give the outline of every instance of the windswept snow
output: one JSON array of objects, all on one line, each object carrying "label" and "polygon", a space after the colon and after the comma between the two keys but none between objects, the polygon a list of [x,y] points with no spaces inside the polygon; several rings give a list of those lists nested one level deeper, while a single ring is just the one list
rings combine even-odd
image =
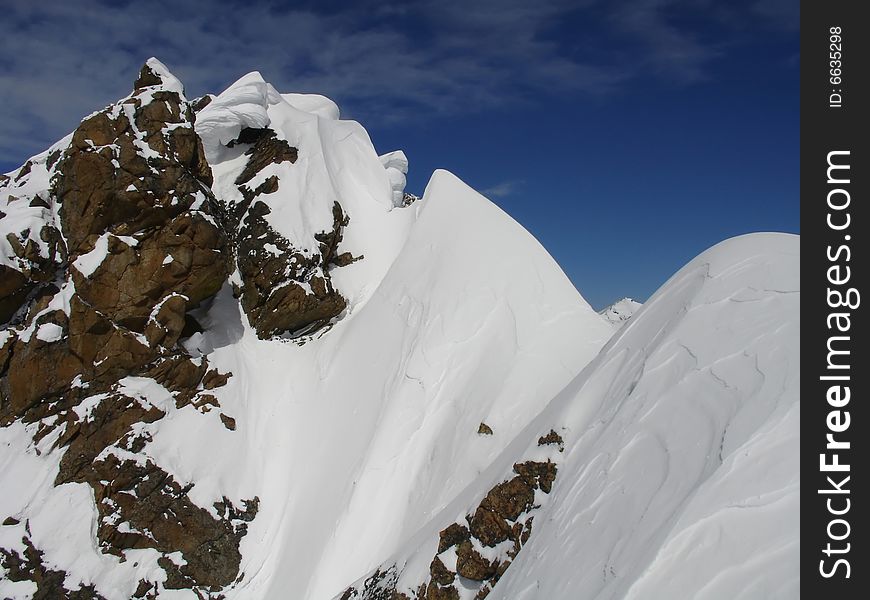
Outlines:
[{"label": "windswept snow", "polygon": [[[208,420],[190,411],[179,411],[162,420],[148,451],[181,481],[198,481],[190,495],[203,506],[224,494],[231,498],[260,496],[260,511],[242,542],[242,570],[251,575],[227,598],[329,598],[373,567],[469,484],[558,390],[590,360],[612,333],[608,325],[589,307],[537,241],[499,209],[446,171],[435,172],[422,200],[409,209],[417,217],[404,246],[366,305],[323,337],[300,345],[258,341],[225,289],[203,321],[207,331],[195,343],[212,351],[210,363],[234,375],[218,393],[223,411],[237,419],[238,431],[227,432],[216,419]],[[496,435],[479,437],[476,432],[481,420],[491,425]],[[205,445],[211,449],[207,460],[200,453]]]},{"label": "windswept snow", "polygon": [[796,235],[760,234],[727,240],[699,256],[668,281],[630,322],[617,332],[598,357],[544,409],[493,464],[443,512],[384,564],[406,569],[400,581],[410,589],[419,584],[431,557],[438,531],[476,504],[491,486],[509,473],[511,463],[535,451],[535,438],[553,427],[566,441],[553,490],[534,526],[530,540],[487,598],[518,600],[550,598],[631,599],[662,598],[796,598],[799,593],[799,243]]}]

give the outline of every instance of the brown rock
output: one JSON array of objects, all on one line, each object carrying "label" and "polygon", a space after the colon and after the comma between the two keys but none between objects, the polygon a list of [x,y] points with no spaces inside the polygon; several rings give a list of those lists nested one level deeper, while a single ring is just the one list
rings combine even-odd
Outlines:
[{"label": "brown rock", "polygon": [[151,86],[162,85],[163,81],[146,63],[141,69],[138,77],[134,84],[134,90],[138,91]]},{"label": "brown rock", "polygon": [[[162,553],[181,552],[187,564],[175,571],[174,585],[181,587],[205,586],[225,587],[237,578],[241,556],[237,547],[247,528],[233,525],[230,521],[215,519],[208,511],[193,504],[186,493],[192,486],[183,487],[164,471],[149,461],[143,465],[133,461],[121,460],[110,454],[105,460],[94,463],[92,472],[87,478],[94,490],[100,517],[97,535],[104,551],[120,555],[124,549],[139,548],[153,548]],[[125,531],[119,531],[119,526],[125,523]],[[103,485],[101,481],[108,481],[110,485]]]},{"label": "brown rock", "polygon": [[156,585],[144,579],[141,579],[138,584],[136,590],[134,591],[133,598],[137,599],[156,598],[156,593],[154,592]]},{"label": "brown rock", "polygon": [[258,173],[270,164],[277,164],[288,161],[294,164],[298,156],[297,149],[290,146],[286,140],[278,139],[276,132],[270,129],[257,130],[250,128],[242,129],[239,140],[255,139],[252,148],[248,149],[245,154],[249,156],[246,166],[235,181],[237,186],[248,182]]},{"label": "brown rock", "polygon": [[14,181],[18,182],[25,177],[30,174],[33,164],[31,160],[27,160],[19,169]]},{"label": "brown rock", "polygon": [[95,377],[119,379],[138,370],[153,360],[155,354],[153,350],[131,332],[116,325],[81,299],[75,294],[70,302],[69,347],[73,354],[80,359],[82,364],[80,372],[85,374],[85,379],[90,379]]},{"label": "brown rock", "polygon": [[478,592],[475,596],[475,600],[482,600],[488,596],[492,589],[485,583],[478,591]]},{"label": "brown rock", "polygon": [[209,390],[224,386],[228,380],[232,375],[232,373],[219,373],[216,369],[212,369],[205,374],[202,379],[202,385],[204,389]]},{"label": "brown rock", "polygon": [[[64,338],[59,341],[51,343],[45,342],[33,335],[28,343],[16,339],[11,351],[7,350],[8,366],[6,377],[0,381],[0,395],[5,397],[0,413],[0,425],[6,425],[16,418],[24,418],[29,421],[36,417],[28,417],[27,413],[42,401],[57,398],[84,369],[83,363],[70,349],[70,338]],[[54,323],[66,329],[66,316],[60,310],[47,315],[43,315],[35,325],[37,329],[41,324]]]},{"label": "brown rock", "polygon": [[212,102],[213,98],[211,95],[206,95],[190,101],[191,107],[194,113],[198,113]]},{"label": "brown rock", "polygon": [[512,529],[503,517],[498,514],[491,509],[481,506],[476,509],[470,525],[471,535],[486,546],[494,547],[501,542],[510,538],[512,533]]},{"label": "brown rock", "polygon": [[551,428],[550,432],[543,436],[538,439],[538,446],[549,445],[558,445],[561,452],[564,447],[564,443],[562,437]]},{"label": "brown rock", "polygon": [[556,477],[557,471],[556,465],[548,460],[547,462],[538,462],[530,461],[514,464],[513,470],[530,486],[534,488],[540,487],[540,489],[546,493],[550,493],[552,484]]},{"label": "brown rock", "polygon": [[452,586],[442,587],[433,583],[428,586],[424,596],[419,596],[421,599],[425,597],[425,600],[459,600],[460,597],[457,589]]},{"label": "brown rock", "polygon": [[57,444],[61,446],[69,446],[61,459],[55,484],[59,485],[70,482],[87,482],[91,474],[92,463],[104,449],[118,442],[129,432],[132,425],[136,423],[152,423],[163,417],[165,413],[155,407],[145,408],[136,400],[121,394],[115,393],[104,399],[94,408],[89,421],[78,421],[68,426],[68,430]]},{"label": "brown rock", "polygon": [[22,539],[25,548],[23,556],[16,551],[0,548],[0,564],[5,570],[4,578],[14,582],[20,582],[29,581],[35,584],[36,590],[31,597],[35,600],[54,600],[59,599],[82,600],[106,600],[97,593],[93,585],[79,585],[74,591],[66,585],[67,574],[65,571],[52,569],[43,562],[44,553],[35,547],[31,540],[27,536]]},{"label": "brown rock", "polygon": [[455,573],[447,569],[438,556],[435,556],[430,566],[430,574],[432,581],[441,586],[446,586],[451,584],[455,579]]},{"label": "brown rock", "polygon": [[32,286],[27,277],[19,271],[5,265],[0,265],[0,324],[8,322],[24,303]]},{"label": "brown rock", "polygon": [[234,418],[228,416],[223,413],[220,413],[219,416],[221,420],[224,425],[228,430],[235,431],[236,427],[236,422]]},{"label": "brown rock", "polygon": [[187,298],[176,293],[174,293],[160,302],[154,310],[145,328],[145,336],[152,348],[159,344],[169,348],[174,347],[185,325],[185,313],[187,305]]},{"label": "brown rock", "polygon": [[457,573],[461,576],[476,581],[484,581],[492,577],[497,572],[497,565],[492,564],[477,552],[470,541],[465,541],[460,544],[457,550]]},{"label": "brown rock", "polygon": [[467,527],[456,523],[453,523],[439,533],[439,542],[437,554],[440,554],[449,548],[469,539],[470,533]]},{"label": "brown rock", "polygon": [[198,213],[186,213],[173,218],[158,230],[143,239],[134,247],[115,237],[109,237],[109,252],[97,269],[87,279],[73,268],[72,273],[78,294],[88,303],[113,320],[142,334],[154,308],[162,298],[176,293],[188,297],[187,306],[193,306],[216,293],[222,285],[229,270],[227,257],[223,252],[226,242],[222,233]]},{"label": "brown rock", "polygon": [[179,353],[159,357],[144,370],[143,375],[150,377],[172,392],[187,392],[194,393],[206,372],[208,368],[208,362],[204,359],[197,364],[192,361],[189,356]]},{"label": "brown rock", "polygon": [[501,517],[512,521],[516,520],[522,513],[528,511],[534,503],[534,488],[526,481],[519,477],[514,478],[496,485],[481,502],[480,507],[490,510]]}]

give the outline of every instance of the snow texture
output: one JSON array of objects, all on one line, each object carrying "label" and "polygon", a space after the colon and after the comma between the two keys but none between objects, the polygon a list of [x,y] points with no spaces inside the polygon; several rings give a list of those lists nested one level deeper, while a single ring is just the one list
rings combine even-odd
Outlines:
[{"label": "snow texture", "polygon": [[487,598],[521,600],[550,598],[629,599],[658,598],[794,598],[799,596],[799,237],[779,234],[758,234],[727,240],[699,256],[670,279],[609,342],[596,359],[549,404],[476,481],[384,564],[403,568],[399,587],[408,593],[426,578],[438,531],[474,507],[492,485],[505,478],[513,462],[534,455],[537,437],[552,427],[566,440],[552,493],[535,522],[530,540]]}]

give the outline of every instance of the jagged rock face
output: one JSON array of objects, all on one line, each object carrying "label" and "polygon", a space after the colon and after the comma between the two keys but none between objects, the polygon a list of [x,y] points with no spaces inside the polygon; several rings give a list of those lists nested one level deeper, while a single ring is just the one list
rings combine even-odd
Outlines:
[{"label": "jagged rock face", "polygon": [[[226,237],[217,222],[210,188],[212,175],[193,125],[194,113],[178,92],[159,89],[159,84],[144,85],[159,78],[145,65],[133,96],[86,119],[73,135],[72,142],[60,163],[57,190],[60,214],[73,265],[72,275],[79,297],[102,314],[133,331],[142,333],[155,307],[169,294],[183,295],[192,307],[218,291],[229,273],[229,255]],[[94,270],[81,266],[77,259],[96,251],[105,255]]]},{"label": "jagged rock face", "polygon": [[[187,494],[194,484],[180,483],[147,455],[148,426],[162,419],[167,411],[125,391],[125,381],[151,381],[171,394],[176,406],[208,413],[220,404],[209,391],[226,383],[229,374],[210,370],[205,357],[194,359],[177,343],[189,320],[187,311],[213,296],[228,279],[233,255],[218,204],[211,191],[212,175],[194,127],[194,113],[177,81],[150,61],[142,70],[132,95],[85,119],[62,147],[28,161],[14,177],[0,181],[5,198],[6,242],[0,289],[0,320],[14,319],[0,337],[0,427],[19,422],[33,425],[34,445],[50,434],[57,436],[53,447],[65,449],[54,485],[83,482],[92,488],[99,519],[96,535],[101,551],[123,557],[126,550],[152,548],[163,555],[159,562],[168,576],[165,582],[141,580],[141,598],[170,587],[215,591],[233,583],[239,576],[240,542],[257,511],[258,499],[244,500],[241,510],[225,497],[210,510],[196,505]],[[74,592],[57,592],[65,574],[44,567],[39,550],[25,539],[25,548],[2,549],[3,564],[9,576],[37,582],[39,597],[100,598],[90,587]],[[221,414],[221,421],[235,423],[233,417]],[[180,551],[183,563],[171,559]]]},{"label": "jagged rock face", "polygon": [[345,309],[347,302],[332,284],[330,274],[332,268],[346,266],[363,257],[353,257],[350,252],[339,253],[338,246],[342,239],[342,230],[350,221],[337,201],[332,208],[333,222],[332,229],[314,235],[319,247],[319,253],[307,253],[300,250],[270,224],[268,216],[271,212],[269,206],[258,198],[278,192],[280,183],[275,175],[266,178],[253,189],[247,184],[270,165],[297,162],[298,150],[290,146],[286,140],[278,139],[274,130],[246,128],[228,146],[248,145],[246,165],[234,180],[243,200],[225,205],[226,220],[233,237],[238,270],[242,281],[241,304],[250,322],[261,339],[283,334],[310,333],[327,325]]},{"label": "jagged rock face", "polygon": [[[56,267],[52,276],[65,278],[66,311],[53,308],[62,294],[56,286],[42,288],[45,294],[31,305],[26,320],[30,333],[16,340],[8,366],[9,375],[0,383],[7,400],[1,418],[23,414],[38,402],[61,395],[76,375],[99,386],[111,383],[144,367],[175,345],[183,327],[185,310],[216,293],[229,273],[227,240],[213,213],[210,189],[211,174],[193,127],[193,113],[178,91],[163,90],[159,77],[146,64],[133,95],[83,121],[53,169],[51,199],[58,211],[63,238],[48,246],[49,262]],[[38,332],[54,327],[56,335],[47,343]],[[27,286],[36,286],[46,276],[34,277],[32,268]],[[56,247],[63,247],[64,264],[56,264]],[[34,261],[41,258],[30,240]]]},{"label": "jagged rock face", "polygon": [[56,272],[67,259],[66,245],[52,215],[50,193],[40,185],[40,180],[54,174],[62,151],[55,149],[27,161],[13,176],[0,178],[0,239],[0,314],[0,324],[9,321],[26,302],[34,288],[53,280]]},{"label": "jagged rock face", "polygon": [[[79,586],[73,590],[65,585],[67,575],[65,571],[53,569],[45,565],[43,558],[44,553],[36,547],[28,537],[24,537],[22,541],[25,547],[24,552],[10,551],[0,547],[0,564],[6,571],[5,575],[10,581],[19,582],[29,581],[36,583],[36,590],[32,597],[35,600],[49,600],[63,598],[71,600],[106,600],[96,592],[93,585]],[[4,527],[14,523],[4,523]]]},{"label": "jagged rock face", "polygon": [[[453,523],[440,531],[436,555],[432,558],[429,569],[429,577],[409,593],[400,592],[397,586],[401,573],[397,566],[381,567],[360,584],[346,589],[339,600],[459,600],[461,590],[476,589],[475,598],[481,600],[487,596],[509,567],[531,535],[534,511],[540,507],[536,500],[536,491],[549,495],[557,473],[555,462],[547,461],[527,461],[513,465],[514,477],[491,488],[470,515],[466,515],[466,523]],[[562,438],[552,431],[541,439],[540,446],[547,446],[552,436]],[[457,577],[462,577],[462,583],[457,582]]]},{"label": "jagged rock face", "polygon": [[[245,437],[251,426],[219,390],[233,373],[217,371],[191,336],[202,318],[211,336],[214,316],[227,309],[231,291],[252,328],[261,339],[290,338],[304,344],[312,333],[325,332],[348,308],[349,300],[365,302],[366,283],[383,275],[365,269],[334,285],[333,272],[364,258],[343,241],[351,218],[345,207],[370,220],[369,199],[392,211],[403,191],[406,162],[379,172],[373,147],[365,146],[349,161],[376,167],[369,182],[365,168],[332,182],[323,147],[313,137],[294,137],[295,129],[282,120],[232,131],[235,138],[220,145],[233,160],[231,167],[212,161],[194,126],[218,97],[206,96],[189,103],[179,82],[154,58],[143,67],[129,96],[85,118],[74,132],[0,181],[0,427],[23,443],[24,452],[55,461],[58,470],[40,484],[42,493],[55,497],[86,493],[80,509],[95,514],[88,559],[123,570],[145,557],[149,565],[124,581],[129,591],[98,581],[100,594],[155,599],[174,589],[189,589],[198,597],[217,600],[250,584],[240,570],[242,541],[260,506],[256,493],[214,491],[211,482],[193,481],[160,446],[163,432],[192,417],[220,427],[220,435]],[[1,574],[37,584],[36,597],[101,598],[85,574],[56,570],[52,546],[29,521],[42,522],[29,505],[0,516],[6,534],[0,541]],[[368,238],[359,228],[353,231],[355,245]],[[62,591],[54,583],[79,578],[82,584],[69,583]],[[379,178],[392,185],[377,196]],[[388,257],[375,255],[386,269]]]},{"label": "jagged rock face", "polygon": [[322,327],[344,310],[347,302],[332,286],[329,270],[332,266],[343,266],[355,260],[347,253],[336,256],[336,248],[341,239],[341,230],[348,222],[338,204],[334,204],[334,229],[317,237],[321,247],[320,255],[306,255],[294,249],[290,242],[274,231],[263,217],[269,213],[269,209],[263,202],[257,202],[250,208],[239,233],[238,252],[238,268],[243,281],[242,294],[242,306],[260,337],[268,337],[285,332],[309,331]]}]

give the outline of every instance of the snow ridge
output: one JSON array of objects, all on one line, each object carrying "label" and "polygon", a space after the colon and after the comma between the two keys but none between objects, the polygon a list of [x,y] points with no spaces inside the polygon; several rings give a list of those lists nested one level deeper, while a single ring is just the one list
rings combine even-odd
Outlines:
[{"label": "snow ridge", "polygon": [[[421,199],[404,193],[409,160],[402,150],[378,155],[366,131],[321,95],[280,93],[254,71],[220,93],[187,103],[182,85],[159,60],[149,59],[131,96],[86,120],[78,131],[0,180],[0,318],[0,524],[0,597],[18,600],[46,593],[44,572],[59,572],[65,591],[86,590],[106,600],[152,597],[179,600],[221,596],[227,600],[430,598],[527,600],[548,598],[792,598],[798,593],[799,245],[797,236],[758,234],[725,241],[691,261],[642,306],[627,298],[597,315],[537,240],[501,210],[446,170],[434,172]],[[67,169],[92,155],[123,189],[102,192],[153,212],[132,231],[134,218],[82,229],[73,245],[69,219],[105,213],[63,213],[54,194]],[[280,308],[340,297],[310,328],[272,335],[257,328],[247,296],[260,286],[269,293],[299,287]],[[170,547],[186,524],[173,517],[184,511],[196,517],[197,533],[215,549]],[[42,396],[20,380],[24,362],[51,366]],[[136,526],[136,505],[148,492],[171,507]],[[153,168],[162,161],[184,171],[186,186],[165,185]],[[93,353],[93,364],[70,368],[84,353],[68,351],[73,342]],[[163,487],[144,485],[157,473]],[[117,300],[119,287],[136,303]],[[111,146],[132,131],[136,140]],[[265,301],[256,310],[279,312]],[[93,461],[74,462],[91,450]]]}]

